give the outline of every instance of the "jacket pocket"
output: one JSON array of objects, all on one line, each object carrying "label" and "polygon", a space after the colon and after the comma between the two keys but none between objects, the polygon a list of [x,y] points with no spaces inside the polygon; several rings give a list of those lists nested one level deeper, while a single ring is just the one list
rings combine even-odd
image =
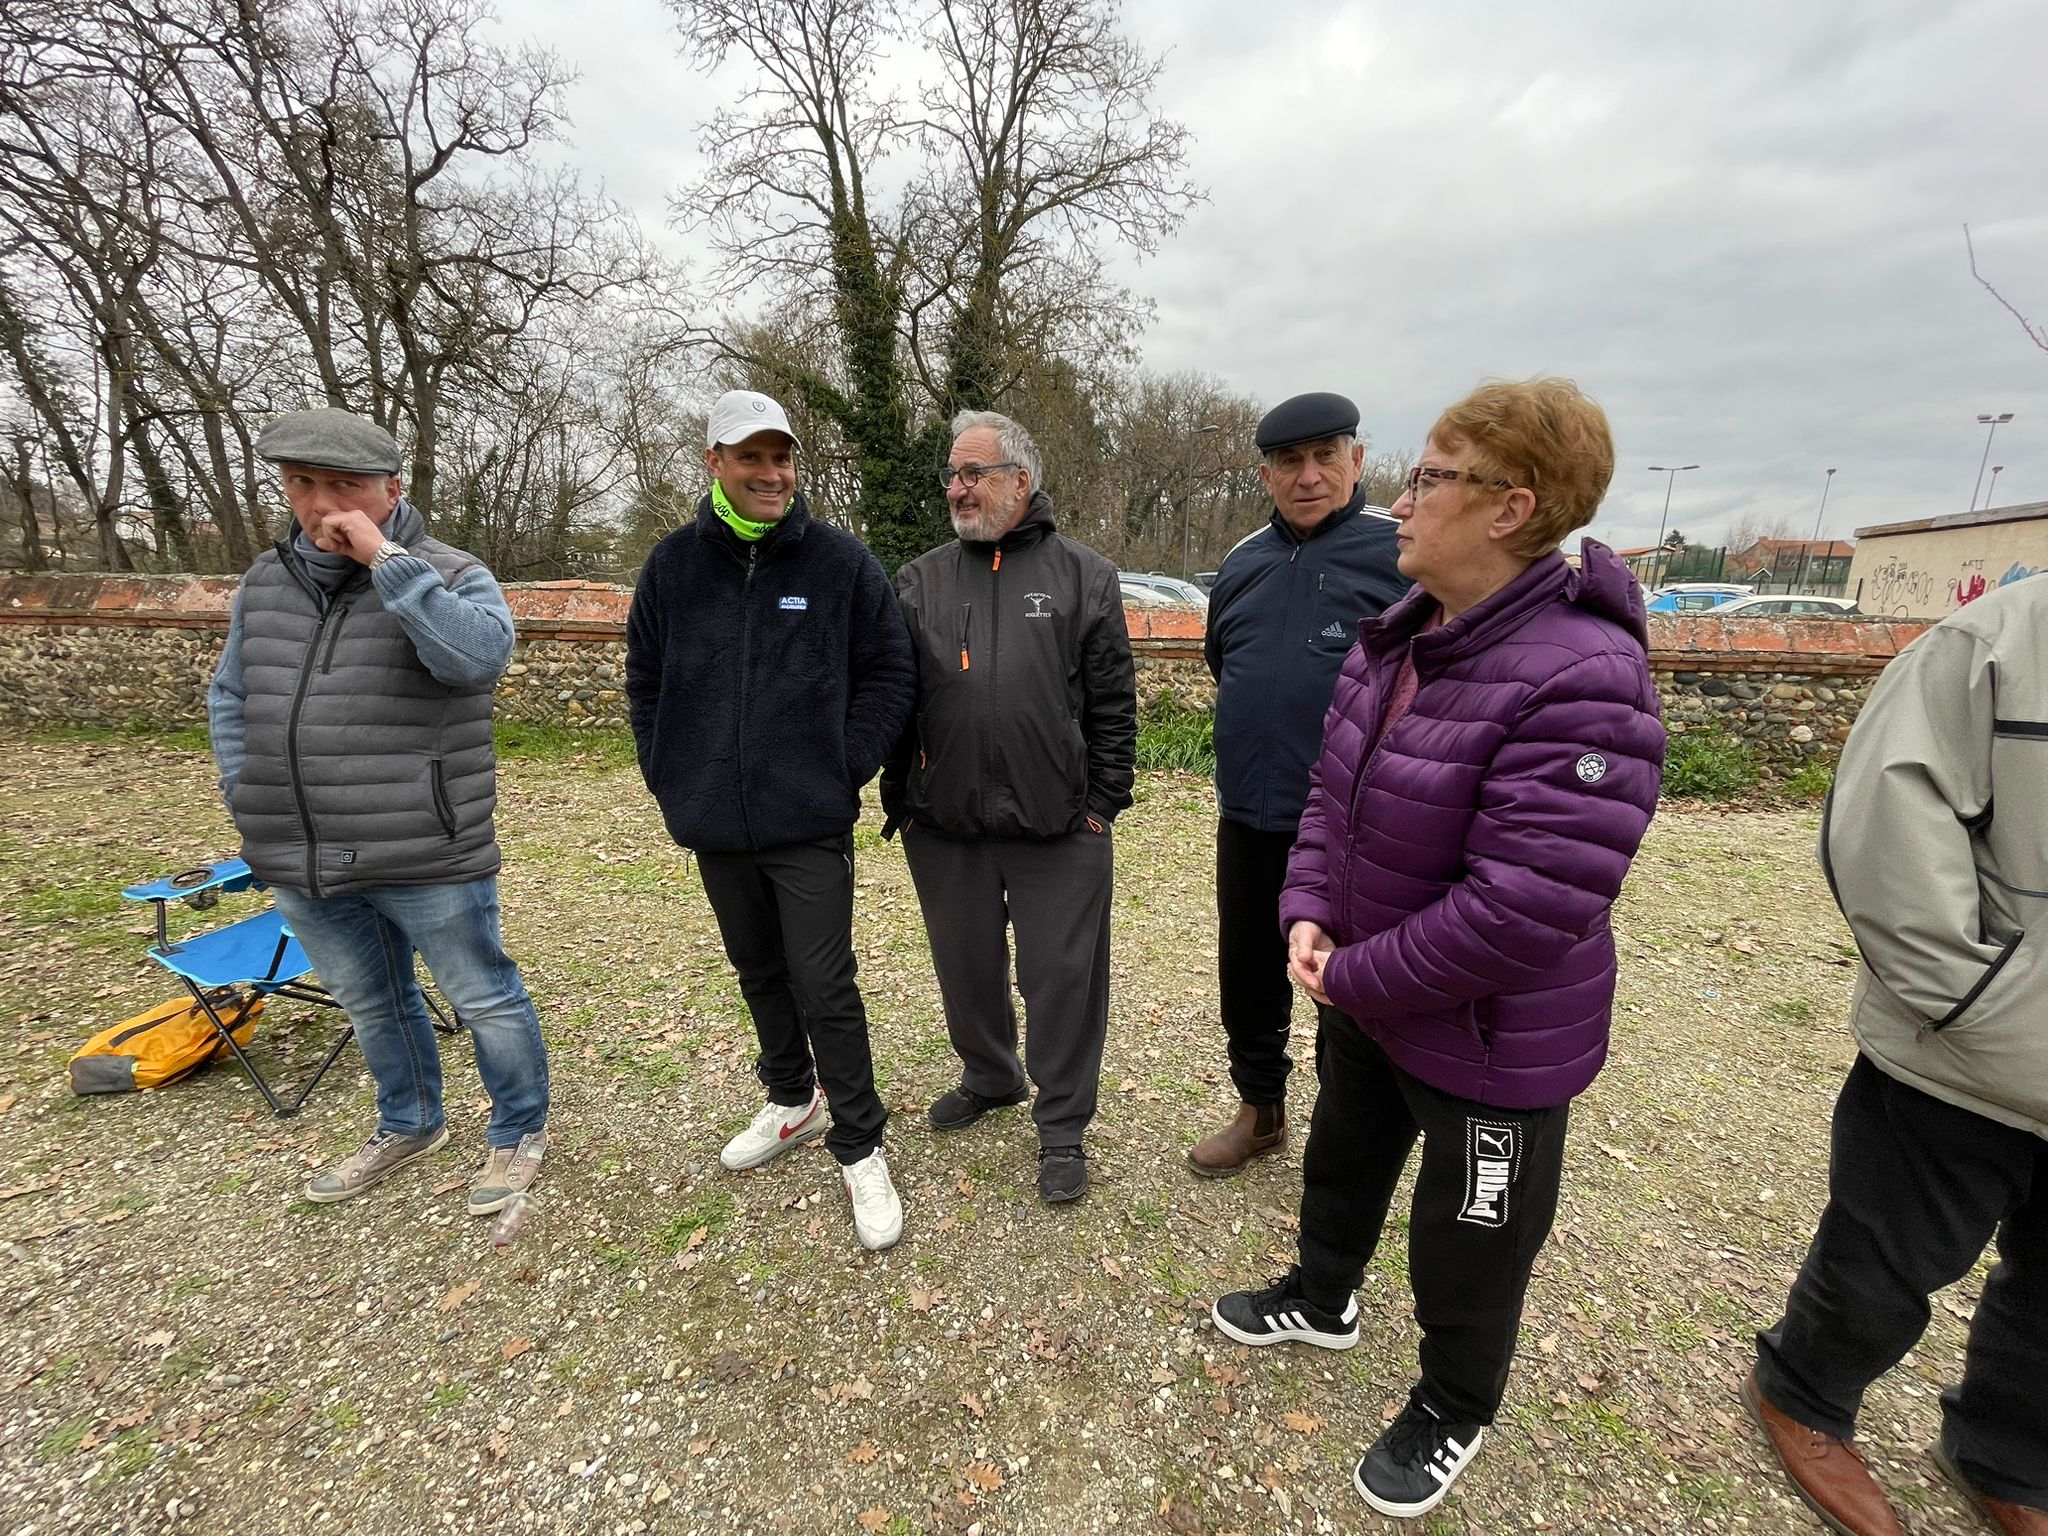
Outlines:
[{"label": "jacket pocket", "polygon": [[456,820],[446,788],[444,762],[438,757],[430,760],[429,767],[430,786],[434,811],[447,837],[454,838],[457,833]]},{"label": "jacket pocket", "polygon": [[1947,1015],[1926,1025],[1928,1032],[1941,1032],[1962,1019],[2013,960],[2026,936],[2023,930],[2015,934],[1968,992]]}]

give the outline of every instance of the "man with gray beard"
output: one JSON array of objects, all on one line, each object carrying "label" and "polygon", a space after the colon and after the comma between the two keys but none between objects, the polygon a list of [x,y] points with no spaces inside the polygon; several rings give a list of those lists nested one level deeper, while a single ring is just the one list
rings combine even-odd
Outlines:
[{"label": "man with gray beard", "polygon": [[[962,1082],[931,1105],[930,1122],[937,1131],[961,1130],[996,1108],[1023,1102],[1035,1084],[1040,1196],[1050,1204],[1078,1200],[1088,1185],[1082,1133],[1095,1112],[1107,1024],[1114,818],[1131,801],[1136,737],[1134,669],[1116,569],[1108,559],[1057,532],[1037,447],[1019,424],[993,412],[963,412],[953,421],[954,443],[942,477],[957,538],[900,569],[895,584],[919,663],[919,696],[912,726],[882,777],[887,836],[900,826],[929,937],[952,1043],[963,1064]],[[1025,1002],[1024,1062],[1017,1060],[1018,1026],[1010,986],[1012,929],[1015,935],[1017,988]]]}]

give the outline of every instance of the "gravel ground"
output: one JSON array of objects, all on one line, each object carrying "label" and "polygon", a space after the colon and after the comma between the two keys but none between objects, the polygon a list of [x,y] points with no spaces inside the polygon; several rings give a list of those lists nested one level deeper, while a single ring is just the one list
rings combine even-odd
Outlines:
[{"label": "gravel ground", "polygon": [[[858,939],[907,1228],[897,1249],[863,1254],[827,1154],[814,1147],[748,1176],[720,1171],[716,1150],[757,1105],[750,1033],[693,869],[668,842],[616,742],[512,759],[503,772],[507,929],[540,1006],[554,1062],[553,1143],[531,1221],[503,1253],[461,1209],[467,1174],[481,1156],[485,1109],[465,1047],[449,1047],[451,1147],[351,1205],[316,1207],[299,1198],[306,1173],[350,1148],[372,1125],[370,1084],[351,1053],[300,1118],[274,1121],[235,1069],[125,1099],[74,1100],[63,1062],[88,1034],[172,995],[118,886],[233,847],[203,755],[188,739],[0,737],[0,992],[14,1028],[0,1072],[0,1521],[13,1532],[716,1532],[1251,1533],[1391,1530],[1351,1490],[1349,1466],[1401,1400],[1414,1356],[1398,1220],[1362,1290],[1365,1338],[1354,1352],[1240,1350],[1207,1326],[1209,1300],[1285,1267],[1299,1188],[1299,1147],[1221,1185],[1188,1176],[1182,1151],[1231,1105],[1213,987],[1212,798],[1203,780],[1154,775],[1119,828],[1113,1024],[1087,1200],[1054,1212],[1038,1203],[1029,1119],[1007,1110],[951,1137],[929,1131],[921,1109],[956,1079],[901,854],[860,833]],[[1577,1108],[1558,1230],[1539,1263],[1500,1428],[1426,1532],[1808,1532],[1819,1528],[1783,1488],[1735,1397],[1756,1329],[1774,1318],[1823,1198],[1828,1108],[1852,1051],[1843,1025],[1853,954],[1812,862],[1810,813],[1665,811],[1619,908],[1624,966],[1612,1064]],[[1982,1271],[1939,1299],[1928,1339],[1870,1395],[1864,1443],[1914,1533],[1980,1530],[1926,1457]],[[255,1049],[289,1078],[315,1060],[333,1016],[285,1005],[264,1020]],[[1313,1083],[1297,1074],[1292,1113],[1305,1124]]]}]

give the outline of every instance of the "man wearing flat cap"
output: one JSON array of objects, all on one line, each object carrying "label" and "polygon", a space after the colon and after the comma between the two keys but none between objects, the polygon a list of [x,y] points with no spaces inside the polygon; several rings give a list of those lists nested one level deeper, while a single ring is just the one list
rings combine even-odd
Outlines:
[{"label": "man wearing flat cap", "polygon": [[875,1251],[899,1240],[903,1212],[881,1144],[888,1114],[878,1095],[852,937],[853,837],[864,785],[875,776],[910,716],[918,682],[910,641],[889,580],[873,554],[852,534],[813,519],[797,485],[798,442],[782,406],[765,394],[739,389],[720,396],[709,413],[705,462],[712,482],[695,519],[657,544],[640,573],[627,625],[626,682],[639,765],[674,841],[695,852],[705,891],[756,1030],[765,1102],[720,1154],[728,1171],[755,1169],[820,1136],[838,1165],[860,1243]]},{"label": "man wearing flat cap", "polygon": [[469,1034],[491,1107],[485,1158],[467,1197],[472,1215],[494,1213],[534,1181],[546,1146],[549,1068],[534,1006],[500,935],[491,699],[514,646],[511,615],[493,575],[472,555],[428,537],[421,514],[404,498],[396,440],[378,423],[326,407],[278,417],[258,436],[257,455],[277,465],[296,527],[245,574],[207,701],[221,790],[243,840],[243,857],[266,884],[325,985],[345,1010],[377,1087],[378,1129],[358,1150],[310,1180],[304,1194],[315,1203],[349,1199],[448,1141],[439,1050],[413,970],[417,952]]},{"label": "man wearing flat cap", "polygon": [[1396,524],[1364,501],[1358,409],[1341,394],[1311,393],[1291,397],[1266,414],[1256,432],[1261,477],[1274,508],[1268,525],[1229,551],[1211,593],[1204,657],[1217,684],[1215,717],[1219,990],[1232,1080],[1241,1101],[1230,1121],[1191,1148],[1188,1166],[1197,1175],[1223,1178],[1285,1145],[1292,995],[1278,905],[1336,677],[1361,620],[1378,615],[1409,588],[1397,569]]}]

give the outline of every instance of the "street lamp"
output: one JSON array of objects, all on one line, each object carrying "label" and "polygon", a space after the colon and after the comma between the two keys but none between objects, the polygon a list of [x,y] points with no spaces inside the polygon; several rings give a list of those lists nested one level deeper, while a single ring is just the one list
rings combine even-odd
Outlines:
[{"label": "street lamp", "polygon": [[1806,576],[1812,545],[1820,542],[1821,528],[1833,475],[1837,472],[1836,468],[1831,467],[1826,470],[1820,508],[1817,515],[1813,539],[1802,553],[1801,567],[1797,585],[1803,589],[1806,585]]},{"label": "street lamp", "polygon": [[2002,465],[1991,466],[1991,481],[1986,493],[1985,506],[1987,510],[1992,506],[1995,498],[1995,491],[1996,479],[2003,469]]},{"label": "street lamp", "polygon": [[2012,411],[1996,415],[1979,413],[1976,419],[1978,423],[1987,425],[1987,439],[1976,483],[1973,489],[1970,510],[1976,510],[1977,500],[1977,491],[1982,488],[1983,478],[1993,437],[1997,426],[2010,422],[2013,418]]},{"label": "street lamp", "polygon": [[[1185,583],[1190,576],[1189,534],[1191,509],[1195,486],[1198,479],[1195,464],[1196,441],[1191,441],[1189,453],[1190,488],[1183,504],[1183,566],[1181,578]],[[1197,440],[1204,435],[1220,433],[1222,429],[1219,424],[1209,424],[1194,429],[1192,438]]]},{"label": "street lamp", "polygon": [[1657,543],[1657,585],[1661,585],[1665,566],[1663,545],[1672,491],[1676,473],[1699,468],[1698,463],[1674,467],[1660,466],[1648,466],[1649,471],[1667,473],[1667,490]]}]

